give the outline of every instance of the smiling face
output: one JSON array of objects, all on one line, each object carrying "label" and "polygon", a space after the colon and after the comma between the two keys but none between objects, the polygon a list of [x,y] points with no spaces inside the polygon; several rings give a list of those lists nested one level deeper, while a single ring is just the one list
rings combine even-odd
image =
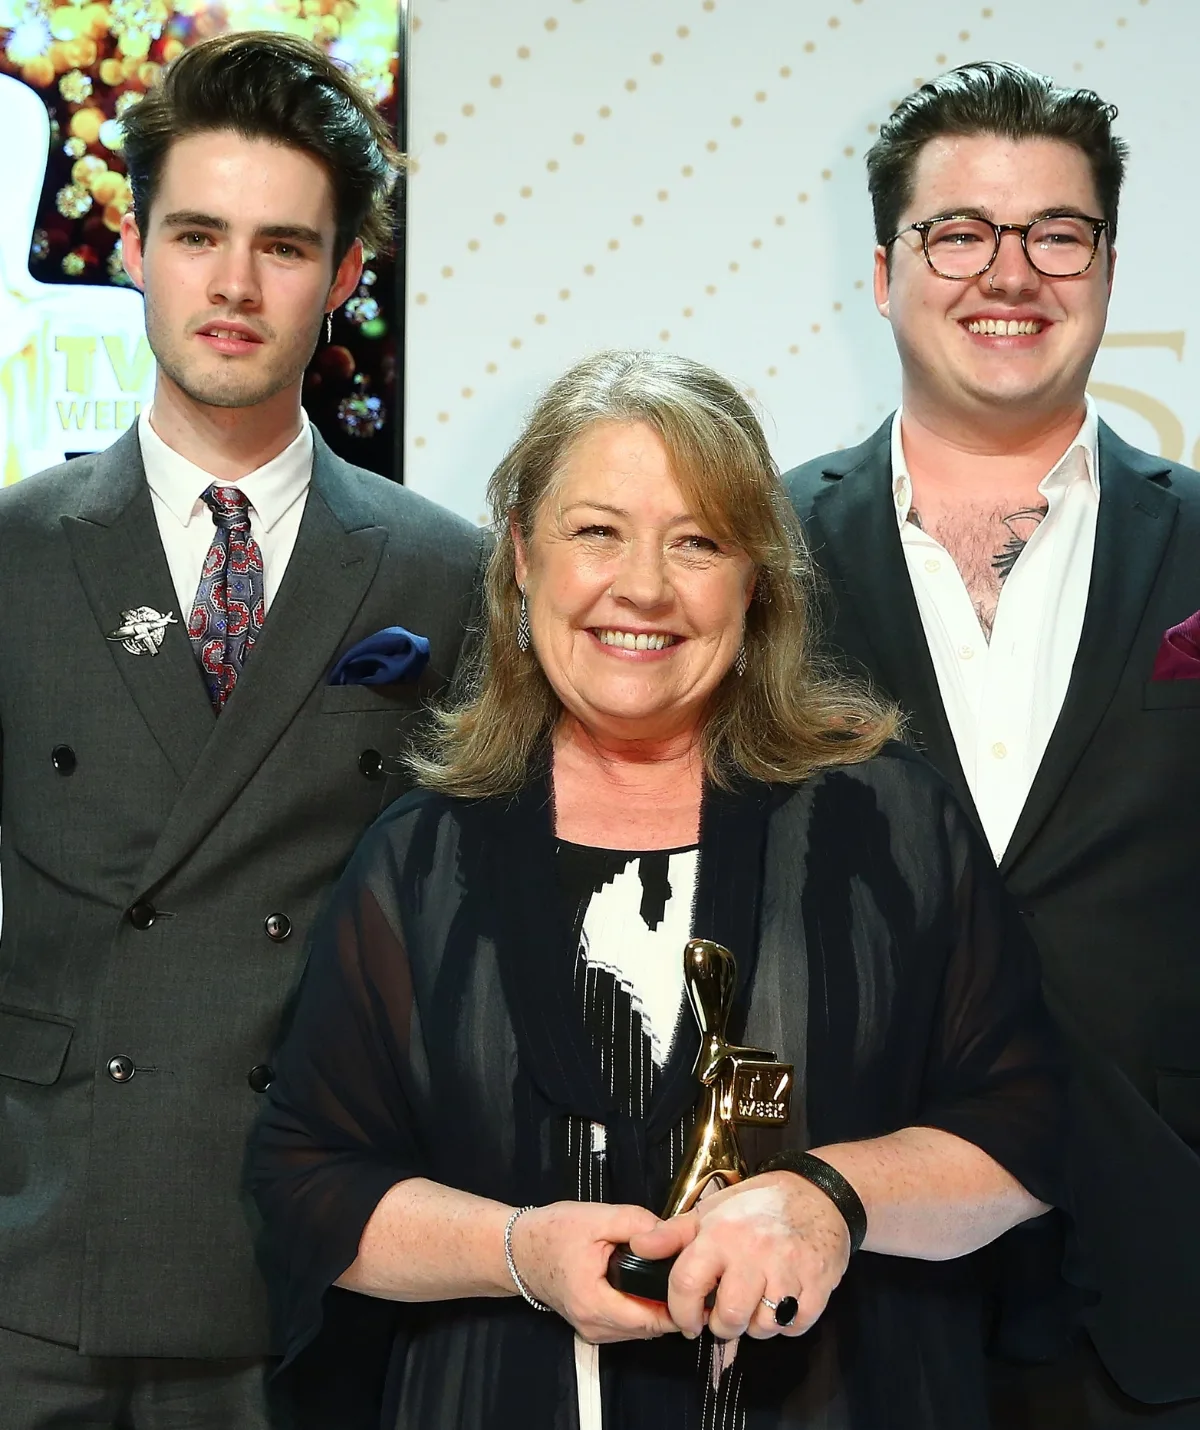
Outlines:
[{"label": "smiling face", "polygon": [[218,408],[250,408],[278,399],[297,405],[303,373],[315,347],[325,314],[352,293],[361,270],[361,245],[356,242],[333,273],[334,211],[332,190],[324,167],[304,151],[219,129],[177,140],[166,155],[144,236],[130,214],[122,223],[122,250],[129,275],[145,295],[147,337],[159,365],[159,377],[192,402]]},{"label": "smiling face", "polygon": [[[972,420],[1021,409],[1024,419],[1051,419],[1082,405],[1087,378],[1104,330],[1115,257],[1103,236],[1093,264],[1084,274],[1067,278],[1042,276],[1027,262],[1018,234],[1004,234],[996,260],[986,273],[965,281],[941,278],[925,263],[919,234],[907,232],[893,245],[890,276],[883,247],[876,249],[875,293],[880,312],[891,322],[903,369],[905,407],[921,412],[927,421],[950,415]],[[993,135],[933,139],[920,151],[914,174],[913,193],[898,226],[953,213],[974,213],[998,223],[1024,223],[1051,214],[1103,215],[1088,161],[1076,146],[1049,138],[1015,141]]]},{"label": "smiling face", "polygon": [[598,423],[574,443],[538,512],[528,542],[515,531],[517,582],[525,591],[535,652],[549,681],[567,711],[597,738],[640,741],[672,739],[698,730],[711,697],[732,665],[742,640],[744,617],[753,591],[754,565],[740,548],[716,538],[692,516],[672,472],[667,450],[654,429],[642,423]]}]

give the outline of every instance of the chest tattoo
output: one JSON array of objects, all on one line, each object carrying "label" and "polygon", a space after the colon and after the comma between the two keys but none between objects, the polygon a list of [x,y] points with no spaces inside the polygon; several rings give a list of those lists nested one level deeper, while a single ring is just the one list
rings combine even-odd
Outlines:
[{"label": "chest tattoo", "polygon": [[1001,590],[1029,540],[1047,514],[1049,504],[1041,500],[1037,504],[1017,507],[966,505],[923,516],[916,508],[911,508],[907,519],[920,529],[927,531],[944,547],[954,561],[971,599],[986,638],[990,640]]}]

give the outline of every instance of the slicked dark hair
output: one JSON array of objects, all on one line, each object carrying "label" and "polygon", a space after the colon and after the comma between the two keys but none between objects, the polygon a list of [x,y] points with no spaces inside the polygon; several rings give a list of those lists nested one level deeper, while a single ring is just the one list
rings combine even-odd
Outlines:
[{"label": "slicked dark hair", "polygon": [[1006,61],[982,61],[958,67],[925,84],[901,102],[882,126],[866,157],[877,243],[886,244],[895,234],[912,195],[914,175],[920,152],[933,138],[993,135],[1014,140],[1051,139],[1074,145],[1088,160],[1111,242],[1115,239],[1119,198],[1129,146],[1110,131],[1118,110],[1091,90],[1060,88],[1048,77]]},{"label": "slicked dark hair", "polygon": [[209,38],[186,51],[169,65],[161,82],[122,116],[124,156],[132,192],[134,215],[143,237],[148,231],[148,219],[171,144],[193,134],[229,130],[250,139],[263,139],[305,152],[321,163],[329,177],[335,203],[335,269],[356,238],[375,251],[387,251],[391,241],[391,197],[400,161],[390,129],[363,88],[318,47],[298,37],[267,31],[245,31]]}]

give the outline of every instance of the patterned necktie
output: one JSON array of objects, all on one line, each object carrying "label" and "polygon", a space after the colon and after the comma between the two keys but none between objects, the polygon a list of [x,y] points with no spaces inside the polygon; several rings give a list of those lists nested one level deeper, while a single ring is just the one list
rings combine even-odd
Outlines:
[{"label": "patterned necktie", "polygon": [[213,484],[202,496],[212,513],[215,526],[214,538],[206,557],[187,629],[216,712],[220,713],[244,669],[245,662],[262,628],[265,611],[262,555],[251,533],[247,498],[237,487]]}]

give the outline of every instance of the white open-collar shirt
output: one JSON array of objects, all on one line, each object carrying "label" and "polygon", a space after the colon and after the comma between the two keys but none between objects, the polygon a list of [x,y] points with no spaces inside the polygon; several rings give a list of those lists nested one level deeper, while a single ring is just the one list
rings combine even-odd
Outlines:
[{"label": "white open-collar shirt", "polygon": [[941,695],[964,775],[997,863],[1004,854],[1061,711],[1079,644],[1091,575],[1100,492],[1097,412],[1089,397],[1085,418],[1073,443],[1037,487],[1049,507],[1001,587],[990,641],[986,638],[970,595],[952,557],[931,534],[909,521],[913,488],[904,455],[901,412],[896,412],[891,431],[893,498],[903,551]]},{"label": "white open-collar shirt", "polygon": [[[180,618],[185,625],[193,607],[205,558],[214,538],[215,524],[210,508],[202,501],[202,494],[218,479],[170,448],[153,429],[148,409],[139,416],[138,433],[144,467],[159,531],[179,606]],[[235,481],[221,481],[221,485],[241,488],[248,501],[252,535],[260,548],[264,566],[264,599],[267,610],[277,592],[294,547],[311,479],[313,458],[313,435],[307,416],[302,412],[302,429],[295,439],[271,461]]]}]

